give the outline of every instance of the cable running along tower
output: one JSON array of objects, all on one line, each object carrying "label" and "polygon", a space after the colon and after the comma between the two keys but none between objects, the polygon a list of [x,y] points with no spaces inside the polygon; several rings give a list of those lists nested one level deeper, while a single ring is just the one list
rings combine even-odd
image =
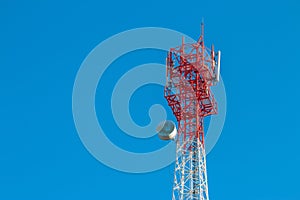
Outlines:
[{"label": "cable running along tower", "polygon": [[217,105],[209,86],[215,86],[219,80],[220,68],[220,61],[221,51],[215,53],[213,44],[210,49],[205,46],[204,39],[204,25],[202,22],[201,27],[201,34],[197,42],[193,44],[185,44],[183,37],[181,46],[170,49],[167,56],[166,71],[166,83],[164,93],[165,97],[177,120],[178,126],[178,135],[174,123],[167,121],[158,126],[159,137],[164,140],[173,139],[176,143],[176,156],[174,176],[173,195],[173,200],[209,200],[208,188],[204,134],[204,117],[217,113]]}]

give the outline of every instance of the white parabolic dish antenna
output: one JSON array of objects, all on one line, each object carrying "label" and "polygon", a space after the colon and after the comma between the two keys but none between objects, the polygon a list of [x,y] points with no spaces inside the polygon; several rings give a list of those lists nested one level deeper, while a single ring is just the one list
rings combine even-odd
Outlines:
[{"label": "white parabolic dish antenna", "polygon": [[162,122],[157,126],[156,130],[160,139],[165,140],[172,140],[176,137],[177,133],[177,130],[175,125],[174,122],[170,121],[171,120],[167,120]]}]

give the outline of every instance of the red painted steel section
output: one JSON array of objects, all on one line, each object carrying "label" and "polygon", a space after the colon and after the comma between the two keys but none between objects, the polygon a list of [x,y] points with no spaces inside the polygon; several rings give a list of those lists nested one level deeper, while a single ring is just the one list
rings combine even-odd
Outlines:
[{"label": "red painted steel section", "polygon": [[[204,145],[204,130],[203,123],[204,117],[217,113],[217,105],[209,87],[214,85],[215,75],[214,71],[215,69],[215,54],[213,44],[211,50],[204,46],[204,40],[203,25],[202,27],[202,33],[197,43],[191,44],[185,44],[183,39],[181,47],[171,48],[167,57],[167,82],[165,88],[165,97],[175,116],[178,122],[179,130],[179,134],[184,134],[184,138],[187,139],[193,135],[191,134],[196,134],[196,135]],[[196,131],[192,132],[191,131],[187,132],[186,127],[195,123],[196,120]]]}]

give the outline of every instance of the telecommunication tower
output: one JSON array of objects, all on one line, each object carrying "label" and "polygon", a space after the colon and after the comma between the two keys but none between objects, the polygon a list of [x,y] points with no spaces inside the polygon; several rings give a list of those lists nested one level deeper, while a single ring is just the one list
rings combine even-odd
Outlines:
[{"label": "telecommunication tower", "polygon": [[173,139],[176,143],[176,154],[174,178],[173,193],[173,200],[209,200],[207,175],[206,166],[206,159],[204,135],[204,117],[217,113],[217,104],[209,87],[216,85],[219,80],[220,68],[220,61],[221,51],[215,52],[213,44],[210,49],[205,46],[204,41],[204,25],[202,22],[201,27],[201,34],[197,42],[193,44],[185,44],[183,37],[181,46],[170,49],[167,56],[166,67],[166,83],[164,91],[164,95],[176,118],[178,125],[178,135],[175,124],[170,121],[162,122],[157,129],[159,137],[164,140]]}]

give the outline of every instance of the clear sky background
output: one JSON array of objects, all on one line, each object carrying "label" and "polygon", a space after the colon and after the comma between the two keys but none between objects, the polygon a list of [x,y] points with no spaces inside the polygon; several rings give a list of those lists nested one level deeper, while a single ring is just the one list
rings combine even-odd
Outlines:
[{"label": "clear sky background", "polygon": [[[25,1],[3,0],[0,3],[0,104],[0,200],[16,200],[67,199],[80,200],[131,199],[164,200],[171,199],[173,176],[173,165],[152,173],[142,174],[129,174],[110,169],[93,158],[81,143],[75,128],[72,115],[72,89],[76,74],[83,60],[94,47],[107,38],[122,31],[138,27],[155,26],[177,30],[197,39],[201,18],[205,18],[207,44],[214,43],[217,49],[222,49],[222,76],[226,87],[228,108],[226,122],[222,135],[216,146],[207,158],[210,196],[212,200],[300,200],[300,159],[299,152],[300,127],[299,107],[300,95],[299,88],[300,4],[297,0],[275,1],[239,1],[235,0],[195,1],[80,1]],[[162,88],[157,86],[145,86],[136,92],[132,98],[131,112],[138,124],[147,124],[148,104],[160,102],[168,109],[162,95]],[[136,65],[151,62],[164,62],[165,52],[148,50],[134,52],[117,60],[107,71],[106,77],[117,77]],[[98,116],[107,132],[121,134],[111,118],[111,112],[108,108],[111,88],[117,79],[105,78],[99,82],[98,91],[108,91],[106,96],[99,92],[96,97],[97,110],[105,109]],[[164,144],[155,137],[150,139],[148,144],[137,139],[121,137],[111,134],[109,138],[123,148],[138,152],[148,151]],[[145,92],[152,93],[151,98],[145,100]],[[115,76],[116,69],[121,69]]]}]

